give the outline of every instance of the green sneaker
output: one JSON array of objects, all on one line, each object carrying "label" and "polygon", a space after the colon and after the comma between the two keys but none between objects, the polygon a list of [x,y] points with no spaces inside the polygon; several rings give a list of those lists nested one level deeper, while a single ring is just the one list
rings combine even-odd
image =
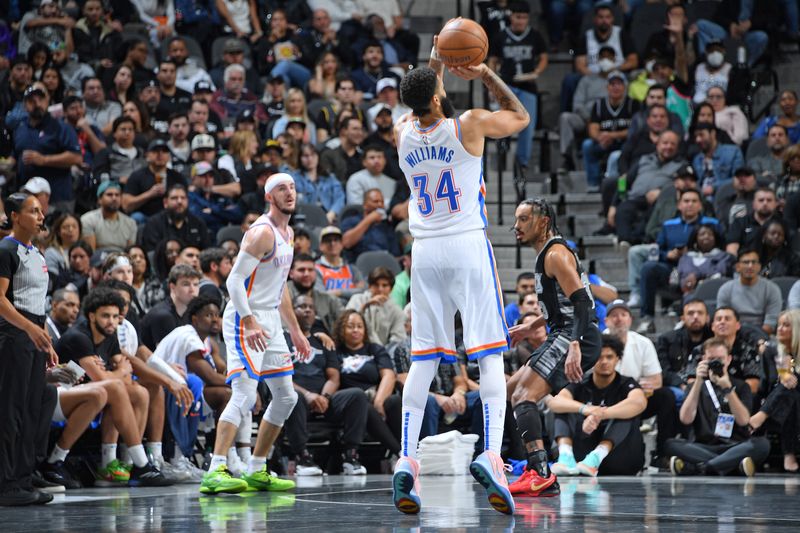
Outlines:
[{"label": "green sneaker", "polygon": [[97,476],[96,485],[104,487],[120,485],[129,483],[130,477],[130,470],[127,465],[116,459],[109,463],[106,467],[102,468],[97,471]]},{"label": "green sneaker", "polygon": [[249,487],[261,491],[285,491],[295,488],[295,481],[281,479],[270,474],[265,466],[262,469],[252,474],[243,474],[241,479],[245,481]]},{"label": "green sneaker", "polygon": [[206,494],[229,493],[235,494],[245,491],[248,487],[248,483],[242,479],[234,478],[231,474],[226,465],[221,465],[214,470],[205,473],[201,483],[200,492]]},{"label": "green sneaker", "polygon": [[558,476],[574,476],[579,474],[578,466],[574,457],[574,455],[564,453],[559,455],[558,461],[551,466],[551,471]]}]

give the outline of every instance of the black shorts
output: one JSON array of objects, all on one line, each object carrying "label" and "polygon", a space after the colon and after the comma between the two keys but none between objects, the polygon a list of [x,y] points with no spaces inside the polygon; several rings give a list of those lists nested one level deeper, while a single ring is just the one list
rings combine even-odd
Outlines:
[{"label": "black shorts", "polygon": [[[568,350],[570,341],[564,330],[555,330],[550,333],[544,343],[532,353],[526,364],[535,372],[541,376],[551,387],[551,393],[555,395],[568,384],[564,369],[564,365]],[[599,357],[601,346],[601,335],[596,325],[592,325],[589,330],[580,341],[581,355],[581,367],[585,373],[594,366]]]}]

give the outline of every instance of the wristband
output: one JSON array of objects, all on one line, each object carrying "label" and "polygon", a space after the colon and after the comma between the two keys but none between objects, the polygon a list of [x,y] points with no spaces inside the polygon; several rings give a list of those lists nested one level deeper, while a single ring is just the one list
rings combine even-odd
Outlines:
[{"label": "wristband", "polygon": [[578,413],[581,415],[584,415],[584,411],[587,405],[585,404],[583,404],[579,409]]},{"label": "wristband", "polygon": [[327,393],[328,392],[323,392],[322,395],[325,398],[330,401],[332,397],[331,394]]}]

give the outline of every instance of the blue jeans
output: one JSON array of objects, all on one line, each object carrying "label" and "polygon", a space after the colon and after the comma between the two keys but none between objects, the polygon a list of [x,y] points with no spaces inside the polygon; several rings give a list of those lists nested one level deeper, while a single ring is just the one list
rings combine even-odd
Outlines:
[{"label": "blue jeans", "polygon": [[659,246],[656,244],[638,244],[631,247],[628,251],[628,279],[631,295],[637,294],[641,297],[640,288],[640,280],[642,265],[647,261],[652,249]]},{"label": "blue jeans", "polygon": [[792,37],[797,37],[800,32],[800,12],[797,0],[778,0],[778,2],[784,9],[785,21],[787,33]]},{"label": "blue jeans", "polygon": [[531,93],[512,86],[511,90],[517,96],[530,117],[530,124],[518,133],[518,137],[516,155],[516,159],[520,165],[527,167],[531,156],[533,136],[536,128],[536,123],[538,100],[537,94]]},{"label": "blue jeans", "polygon": [[575,92],[582,76],[582,74],[575,72],[571,72],[563,77],[560,95],[560,112],[574,112],[573,108],[573,100]]},{"label": "blue jeans", "polygon": [[287,85],[303,89],[311,78],[311,72],[304,66],[293,61],[285,60],[277,63],[271,71],[270,75],[275,76],[281,76]]},{"label": "blue jeans", "polygon": [[613,143],[608,149],[601,147],[601,145],[591,138],[586,138],[582,144],[582,150],[584,162],[584,166],[587,174],[587,184],[591,187],[599,187],[601,179],[601,159],[605,154],[609,154],[613,151],[619,149],[620,143]]},{"label": "blue jeans", "polygon": [[[481,401],[479,391],[470,391],[465,396],[467,406],[464,413],[459,415],[454,422],[469,422],[470,432],[481,436],[478,442],[481,446],[480,449],[483,449],[483,416],[481,406]],[[439,423],[440,417],[443,411],[432,394],[428,394],[427,401],[420,433],[420,440],[426,437],[438,434]]]},{"label": "blue jeans", "polygon": [[[762,31],[750,31],[745,34],[743,39],[747,54],[748,65],[752,67],[763,54],[767,47],[769,39],[766,33]],[[698,53],[703,54],[708,43],[714,40],[718,40],[723,41],[728,35],[727,31],[723,28],[715,23],[704,19],[697,20],[698,36]]]},{"label": "blue jeans", "polygon": [[655,309],[656,293],[659,288],[667,285],[672,268],[669,264],[659,261],[647,261],[641,268],[640,286],[641,306],[641,316],[652,318],[655,314]]},{"label": "blue jeans", "polygon": [[132,213],[129,216],[136,222],[138,226],[143,226],[147,221],[149,217],[141,212],[137,211]]}]

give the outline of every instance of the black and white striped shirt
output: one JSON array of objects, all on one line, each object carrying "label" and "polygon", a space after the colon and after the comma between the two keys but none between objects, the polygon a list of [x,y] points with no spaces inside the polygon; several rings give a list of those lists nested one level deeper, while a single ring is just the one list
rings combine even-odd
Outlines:
[{"label": "black and white striped shirt", "polygon": [[49,280],[48,271],[44,257],[36,247],[26,245],[10,236],[0,240],[0,276],[10,280],[6,294],[8,299],[17,310],[44,318],[46,306],[46,299]]}]

